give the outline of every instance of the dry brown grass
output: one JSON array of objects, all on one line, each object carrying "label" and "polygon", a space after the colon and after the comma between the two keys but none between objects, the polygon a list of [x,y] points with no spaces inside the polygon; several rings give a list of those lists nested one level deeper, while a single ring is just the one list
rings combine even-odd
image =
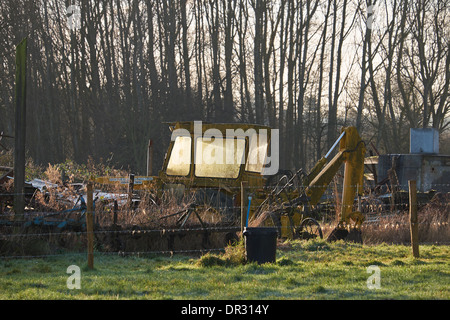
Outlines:
[{"label": "dry brown grass", "polygon": [[67,182],[66,180],[66,185],[63,185],[61,174],[56,165],[49,164],[43,174],[43,180],[48,181],[49,183],[43,192],[35,192],[33,202],[36,211],[59,211],[72,208],[74,204],[71,199],[77,199],[77,191],[71,184],[74,178],[72,175]]},{"label": "dry brown grass", "polygon": [[[419,235],[419,241],[422,243],[450,243],[450,194],[437,194],[432,200],[418,211]],[[410,243],[410,223],[409,212],[406,211],[401,213],[382,216],[375,222],[368,222],[362,225],[363,239],[364,243],[371,244],[385,243],[404,244]]]},{"label": "dry brown grass", "polygon": [[[183,196],[178,195],[168,190],[163,191],[157,196],[152,190],[138,191],[137,203],[130,204],[126,195],[126,191],[117,187],[114,191],[110,188],[110,192],[117,195],[116,199],[118,206],[116,213],[117,217],[117,224],[125,228],[136,226],[140,226],[147,229],[159,229],[176,227],[177,221],[185,210],[191,205],[193,199],[189,195]],[[103,226],[111,225],[113,222],[114,211],[113,200],[108,203],[104,202],[99,202],[96,206],[96,213],[99,217],[99,223]],[[186,222],[186,227],[199,222],[193,212]]]}]

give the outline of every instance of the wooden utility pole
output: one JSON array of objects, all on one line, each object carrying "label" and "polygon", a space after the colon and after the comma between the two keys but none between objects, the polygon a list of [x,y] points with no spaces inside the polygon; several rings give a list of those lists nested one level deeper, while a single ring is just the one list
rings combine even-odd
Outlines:
[{"label": "wooden utility pole", "polygon": [[418,231],[418,227],[417,204],[417,196],[416,181],[412,180],[408,180],[409,190],[409,204],[410,220],[410,224],[411,242],[413,255],[415,258],[419,258],[419,248]]},{"label": "wooden utility pole", "polygon": [[94,244],[94,233],[93,209],[94,211],[93,204],[93,183],[88,181],[87,188],[87,199],[86,222],[87,235],[88,249],[88,268],[93,270],[94,266],[94,256],[93,252]]},{"label": "wooden utility pole", "polygon": [[27,38],[24,38],[16,48],[16,72],[15,95],[15,136],[14,159],[14,204],[15,220],[22,220],[23,218],[25,203],[24,197],[25,173],[25,148],[26,126],[26,79],[27,57]]}]

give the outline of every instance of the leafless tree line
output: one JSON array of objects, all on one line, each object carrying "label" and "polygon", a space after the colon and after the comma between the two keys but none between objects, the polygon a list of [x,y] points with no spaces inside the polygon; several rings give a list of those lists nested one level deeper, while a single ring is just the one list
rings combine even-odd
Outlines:
[{"label": "leafless tree line", "polygon": [[[213,122],[246,122],[267,124],[280,130],[280,162],[283,168],[310,167],[334,142],[342,125],[353,125],[382,152],[407,152],[409,127],[432,127],[444,132],[449,126],[450,102],[448,98],[450,78],[450,0],[444,0],[170,0],[82,0],[62,1],[2,0],[0,4],[0,54],[2,61],[0,72],[0,131],[13,133],[14,101],[15,47],[23,37],[28,37],[27,152],[37,163],[58,162],[69,158],[81,163],[89,156],[126,166],[138,172],[145,172],[146,147],[150,137],[156,143],[155,158],[161,163],[170,135],[164,122],[198,120]],[[79,7],[79,15],[66,11],[71,4]],[[79,18],[80,28],[68,23]]]}]

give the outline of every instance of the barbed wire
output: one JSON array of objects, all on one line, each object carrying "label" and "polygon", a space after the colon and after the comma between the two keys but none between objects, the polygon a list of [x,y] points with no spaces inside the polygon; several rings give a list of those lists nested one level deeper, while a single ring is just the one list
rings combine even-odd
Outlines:
[{"label": "barbed wire", "polygon": [[[25,215],[44,217],[58,215],[68,215],[83,212],[87,209],[84,208],[73,208],[69,209],[65,209],[59,210],[53,209],[53,211],[34,211],[32,208],[25,211]],[[410,206],[408,201],[403,202],[390,203],[391,199],[389,198],[384,198],[385,202],[379,202],[383,200],[376,198],[372,199],[361,199],[361,206],[366,207],[375,207],[373,208],[381,207],[402,206]],[[199,208],[207,206],[214,207],[215,209],[232,210],[236,210],[242,207],[239,205],[220,205],[213,201],[209,202],[194,202]],[[443,207],[450,206],[450,203],[446,203],[438,201],[433,202],[422,200],[424,201],[417,201],[416,206],[424,206],[430,204],[436,207],[441,206]],[[337,203],[326,202],[318,203],[316,206],[320,208],[333,208],[337,206],[342,206],[341,199],[339,198]],[[133,211],[140,210],[151,207],[140,208],[140,207],[130,209],[124,205],[123,207],[119,207],[118,211],[123,210]],[[0,217],[9,217],[14,215],[14,211],[12,210],[7,213],[0,214]],[[251,204],[249,208],[254,209],[260,207],[260,204]],[[159,209],[165,204],[154,204],[154,207]],[[276,206],[277,202],[266,205],[268,206]],[[357,201],[353,204],[349,204],[348,206],[353,206],[357,205]],[[248,202],[247,200],[245,207],[248,208]],[[99,211],[93,210],[96,214]],[[335,201],[335,198],[329,200]],[[110,213],[111,209],[106,211]],[[183,204],[179,204],[179,206],[183,206]],[[190,204],[187,202],[186,206]]]},{"label": "barbed wire", "polygon": [[[393,184],[389,182],[388,182],[378,184],[372,183],[364,183],[363,185],[353,184],[350,185],[346,184],[345,187],[357,187],[370,188],[386,186],[397,188],[409,187],[407,183],[401,184]],[[331,182],[325,185],[306,185],[294,183],[290,184],[292,187],[301,188],[322,188],[326,187],[327,189],[340,188],[344,187],[343,183],[335,184]],[[231,189],[241,189],[241,186],[235,186],[223,184],[221,187],[219,181],[219,186],[203,186],[197,185],[192,189],[224,189],[222,190]],[[417,183],[418,187],[428,188],[431,190],[435,187],[450,187],[450,183]],[[272,189],[277,186],[276,183],[273,185],[246,185],[244,189]],[[36,192],[26,192],[20,193],[3,191],[0,196],[28,195],[32,196]],[[121,188],[127,188],[129,184],[108,184],[95,182],[94,184],[100,186],[100,185],[105,186]],[[170,190],[170,188],[156,189],[149,186],[148,188],[134,189],[134,192],[141,191],[165,191]],[[43,191],[47,192],[61,188],[68,188],[63,185],[53,187],[49,187],[42,190],[35,188],[37,190],[43,192]],[[280,183],[277,187],[284,187],[284,185]],[[182,185],[182,182],[175,182],[173,183]],[[139,186],[141,184],[135,184],[135,186]],[[79,193],[79,191],[75,191],[73,192]]]},{"label": "barbed wire", "polygon": [[[115,251],[95,251],[93,255],[97,257],[103,255],[107,256],[111,256],[115,255],[123,257],[130,256],[160,255],[171,255],[171,256],[179,254],[183,255],[204,254],[210,252],[225,252],[227,248],[210,248],[206,249],[200,249],[178,250],[160,250],[138,251],[125,251],[121,250]],[[87,256],[89,252],[85,251],[79,252],[66,252],[50,254],[30,255],[18,255],[0,256],[0,260],[23,259],[29,259],[52,258],[72,256]],[[421,241],[419,245],[450,245],[450,241]],[[405,245],[410,243],[404,242]]]},{"label": "barbed wire", "polygon": [[[215,232],[236,232],[240,231],[240,227],[218,227],[210,226],[208,227],[174,228],[144,229],[107,230],[99,229],[101,230],[94,230],[93,233],[98,235],[105,234],[129,234],[136,237],[147,234],[156,234],[165,235],[190,233]],[[33,233],[22,233],[0,234],[0,239],[16,238],[23,237],[37,237],[60,236],[80,236],[87,235],[89,231],[61,231],[57,232]],[[395,225],[409,225],[410,221],[383,221],[383,219],[388,219],[393,217],[389,215],[381,216],[376,219],[370,219],[363,222],[366,224],[377,224],[382,226]],[[425,225],[444,226],[448,226],[450,221],[422,221],[421,223]],[[281,229],[289,230],[291,228],[287,226],[280,226]],[[331,225],[334,223],[328,223],[325,225]]]},{"label": "barbed wire", "polygon": [[[363,186],[362,197],[377,196],[388,196],[394,193],[406,193],[407,190],[401,189],[409,186],[405,184],[385,184],[374,186]],[[360,185],[332,185],[331,183],[327,185],[297,185],[287,186],[286,190],[294,194],[303,190],[310,189],[325,189],[323,195],[332,194],[337,192],[341,193],[343,189],[348,187],[353,188],[360,188]],[[427,191],[420,191],[420,188],[416,191],[420,194],[449,193],[450,191],[450,184],[443,184],[421,184],[422,188],[427,188]],[[190,193],[194,193],[199,190],[214,190],[226,192],[232,190],[237,190],[235,194],[242,189],[241,186],[196,186],[191,188]],[[101,200],[114,200],[123,199],[127,194],[110,191],[95,190],[96,196]],[[69,199],[68,196],[85,196],[85,192],[75,191],[69,195],[65,195],[55,189],[44,190],[45,192],[58,197],[54,201],[75,201],[78,199]],[[274,186],[256,186],[245,186],[245,190],[249,193],[260,191],[270,194],[267,190],[272,191],[276,191],[285,187],[284,185]],[[170,193],[177,188],[158,189],[145,188],[133,190],[133,194],[149,193],[158,194]],[[35,192],[31,193],[26,193],[2,192],[0,197],[31,196],[35,196]],[[380,188],[384,186],[388,188],[384,191],[380,193],[371,189],[376,188]],[[442,187],[448,187],[449,191],[438,191]]]},{"label": "barbed wire", "polygon": [[[369,214],[378,214],[387,211],[397,211],[400,209],[407,210],[410,205],[407,198],[402,201],[392,202],[392,197],[387,196],[382,198],[377,197],[371,198],[361,198],[359,205],[364,213]],[[84,215],[86,211],[86,207],[71,207],[73,208],[59,210],[53,209],[53,211],[42,211],[26,210],[21,216],[25,218],[39,217],[43,218],[61,215],[67,216],[80,214]],[[237,211],[241,209],[241,205],[221,205],[219,200],[214,201],[196,202],[195,203],[199,209],[211,207],[219,211],[225,210]],[[341,199],[333,197],[325,200],[315,205],[317,210],[326,212],[328,210],[334,211],[338,207],[342,207]],[[431,202],[430,199],[415,202],[417,207],[423,207],[431,204],[435,208],[441,207],[445,208],[450,206],[450,204],[442,201],[437,201]],[[132,208],[126,206],[118,207],[117,214],[124,211],[133,212],[138,212],[141,210],[150,209],[153,207],[138,207]],[[113,209],[108,207],[101,210],[94,210],[93,213],[102,215],[114,213]],[[13,210],[12,210],[5,213],[0,214],[0,218],[4,217],[11,218],[17,217]],[[262,204],[249,204],[246,200],[245,208],[249,207],[253,211],[260,208]],[[268,209],[275,207],[286,200],[265,204]],[[154,210],[163,210],[164,204],[154,204]],[[188,208],[189,203],[180,203],[176,206]],[[359,206],[356,198],[355,203],[347,205],[351,207]],[[17,222],[24,222],[28,220],[13,220]],[[1,226],[1,218],[0,223]]]},{"label": "barbed wire", "polygon": [[[195,232],[227,232],[236,231],[240,230],[240,227],[218,227],[210,226],[208,227],[184,228],[162,228],[158,229],[120,230],[94,230],[94,234],[124,234],[128,233],[134,235],[140,235],[152,233],[164,235],[174,234],[178,233]],[[15,237],[25,237],[56,236],[60,235],[71,236],[75,235],[79,236],[86,235],[90,232],[86,231],[64,231],[62,232],[33,233],[30,233],[0,234],[0,238]]]},{"label": "barbed wire", "polygon": [[[19,221],[12,210],[0,214],[0,229],[10,223],[15,227],[22,227],[20,233],[15,229],[13,233],[0,233],[0,241],[13,241],[17,239],[29,239],[59,237],[84,237],[90,232],[67,230],[63,231],[56,228],[54,232],[44,230],[47,226],[36,224],[30,224],[35,228],[40,228],[45,232],[23,232],[26,228],[21,223],[29,222],[33,218],[66,217],[72,215],[79,219],[88,212],[85,207],[80,206],[76,207],[72,199],[73,205],[72,209],[50,211],[32,211],[26,210]],[[395,220],[396,217],[404,217],[406,211],[409,207],[407,192],[398,192],[406,196],[401,203],[391,203],[395,193],[386,192],[382,194],[374,194],[373,185],[365,186],[365,190],[369,191],[368,195],[361,197],[360,206],[367,220],[362,224],[369,227],[400,228],[409,225],[409,221],[401,220]],[[120,230],[104,230],[112,225],[102,224],[99,229],[94,230],[94,235],[101,236],[125,236],[138,237],[152,234],[164,236],[192,232],[203,233],[241,231],[238,227],[224,227],[209,225],[205,227],[167,228],[154,228],[132,229],[124,224]],[[325,201],[319,204],[322,220],[322,227],[332,223],[329,218],[336,215],[335,210],[341,206],[339,197],[335,194],[342,192],[342,185],[332,183],[327,186],[323,197]],[[123,251],[101,251],[94,254],[142,255],[147,254],[187,254],[214,251],[224,251],[223,247],[219,248],[175,250]],[[269,196],[269,192],[274,190],[274,186],[246,186],[247,195],[261,200],[261,196]],[[431,203],[435,210],[449,209],[450,203],[444,201],[430,202],[431,197],[435,192],[431,191],[426,199],[417,198],[417,206],[422,207]],[[206,202],[199,205],[210,206],[219,211],[230,210],[237,213],[242,207],[237,205],[225,205],[218,196],[214,201]],[[17,258],[51,257],[71,254],[78,255],[88,252],[35,255],[2,255],[0,245],[0,259]],[[128,211],[138,213],[142,208],[138,207],[132,210],[127,205],[117,211],[110,209],[94,211],[96,217],[122,213]],[[225,187],[197,187],[193,190],[208,190],[232,192],[237,195],[241,190],[240,186]],[[432,220],[419,222],[423,225],[432,226],[440,230],[449,226],[448,215],[446,220],[440,221]],[[9,193],[1,192],[0,201],[5,197],[13,197],[19,195],[34,197],[35,193]],[[107,192],[110,197],[104,201],[123,200],[123,193]],[[388,191],[404,188],[406,186],[400,184],[392,185],[386,182],[385,186]],[[439,184],[421,184],[438,189],[444,189],[450,185],[446,183]],[[169,191],[165,190],[134,190],[135,195],[149,192],[156,193]],[[71,201],[59,194],[55,200],[56,204],[60,201],[64,202],[66,207]],[[293,185],[290,190],[301,191],[310,186]],[[260,205],[246,202],[245,208],[258,209]],[[164,204],[154,206],[158,210],[164,209]],[[73,192],[78,196],[84,196],[83,192]],[[102,191],[96,190],[94,194],[94,198]],[[193,201],[195,199],[188,196],[184,199]],[[183,203],[177,203],[178,207],[183,208]],[[312,186],[319,188],[323,190],[324,186]],[[438,244],[450,243],[444,240]],[[58,192],[50,189],[45,192]],[[282,226],[283,230],[290,227]],[[97,196],[97,200],[104,200]],[[357,203],[355,197],[355,208]],[[279,187],[283,187],[280,183]]]},{"label": "barbed wire", "polygon": [[[161,255],[170,254],[171,256],[177,254],[193,254],[195,253],[202,254],[210,252],[224,252],[226,248],[212,248],[210,249],[202,249],[180,250],[163,250],[141,251],[108,251],[110,252],[102,251],[97,251],[93,253],[96,255],[107,255],[109,256],[114,255],[122,256],[126,256],[153,255]],[[18,255],[4,256],[0,256],[0,259],[6,260],[13,259],[27,259],[48,258],[66,256],[81,256],[88,255],[88,251],[84,251],[80,252],[67,252],[56,254],[29,255]]]},{"label": "barbed wire", "polygon": [[[171,234],[195,232],[230,231],[230,228],[214,227],[206,228],[169,229],[118,230],[94,230],[94,235],[117,235],[142,236],[148,234],[170,235]],[[116,255],[125,256],[134,255],[159,254],[163,255],[168,254],[172,255],[177,254],[190,254],[199,253],[203,254],[207,252],[220,251],[225,251],[225,246],[217,248],[184,249],[149,250],[129,251],[122,250],[110,251],[96,251],[94,255]],[[29,239],[39,237],[46,237],[65,236],[67,237],[76,236],[80,237],[88,235],[87,231],[76,232],[72,231],[66,231],[62,232],[58,232],[14,234],[0,234],[0,240],[12,240],[20,237]],[[68,252],[62,247],[62,253],[54,253],[22,255],[0,255],[0,259],[35,258],[46,258],[71,255],[87,255],[87,251],[75,252]],[[395,229],[401,227],[409,226],[409,222],[405,221],[386,222],[378,221],[366,221],[366,225],[370,226],[377,225],[386,228]],[[422,226],[427,225],[439,228],[448,227],[450,223],[445,222],[421,222]],[[427,242],[422,241],[421,244],[434,244],[443,245],[450,244],[450,241],[441,241]],[[288,229],[288,226],[282,226],[281,229]],[[237,227],[233,230],[237,232]]]}]

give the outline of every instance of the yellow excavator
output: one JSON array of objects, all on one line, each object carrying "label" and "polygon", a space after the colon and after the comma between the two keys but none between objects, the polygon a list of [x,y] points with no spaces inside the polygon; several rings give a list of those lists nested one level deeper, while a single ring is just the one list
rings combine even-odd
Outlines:
[{"label": "yellow excavator", "polygon": [[[213,208],[207,212],[225,217],[224,222],[238,226],[241,219],[241,182],[246,182],[249,197],[247,219],[250,225],[272,225],[278,228],[280,237],[309,239],[323,236],[320,225],[312,215],[316,209],[326,189],[343,164],[345,165],[343,186],[342,203],[338,215],[338,223],[336,229],[328,236],[328,240],[350,239],[360,241],[361,236],[360,227],[365,218],[359,211],[353,210],[356,196],[363,192],[363,184],[365,145],[354,127],[344,127],[339,137],[327,154],[317,162],[309,174],[304,173],[302,168],[295,173],[289,172],[267,176],[264,170],[264,159],[267,155],[273,141],[271,128],[265,126],[246,124],[203,124],[197,128],[197,122],[178,122],[169,124],[172,131],[178,134],[172,138],[161,170],[157,176],[133,176],[134,191],[147,190],[155,194],[155,205],[164,190],[176,190],[182,193],[192,192],[196,193],[195,202],[184,210],[167,216],[180,215],[179,227],[184,228],[189,217],[197,217],[202,227],[206,227],[204,216],[197,212],[206,203]],[[245,162],[217,163],[213,161],[196,161],[198,156],[205,157],[212,154],[222,154],[222,150],[224,155],[229,153]],[[101,184],[129,184],[132,178],[98,177],[95,182]],[[216,141],[208,136],[226,136],[230,130],[233,134],[230,138]],[[330,160],[330,155],[339,143],[339,152]],[[256,144],[251,141],[265,142]],[[250,162],[251,158],[259,161]]]},{"label": "yellow excavator", "polygon": [[[327,241],[346,240],[362,242],[360,227],[364,220],[364,214],[354,209],[356,196],[362,196],[363,188],[365,145],[360,137],[355,127],[346,127],[341,130],[340,136],[325,156],[319,160],[308,175],[302,175],[301,169],[289,179],[285,178],[286,183],[280,188],[276,188],[259,207],[255,213],[255,220],[271,221],[277,227],[282,238],[311,237],[322,237],[322,232],[318,223],[310,217],[330,183],[344,163],[344,174],[341,207],[336,209],[337,217],[337,226],[327,237]],[[300,180],[298,191],[293,193],[285,190],[294,184],[295,179]],[[329,161],[330,155],[335,148],[339,143],[339,152]],[[266,218],[260,218],[265,214]],[[267,206],[268,202],[272,205]]]}]

